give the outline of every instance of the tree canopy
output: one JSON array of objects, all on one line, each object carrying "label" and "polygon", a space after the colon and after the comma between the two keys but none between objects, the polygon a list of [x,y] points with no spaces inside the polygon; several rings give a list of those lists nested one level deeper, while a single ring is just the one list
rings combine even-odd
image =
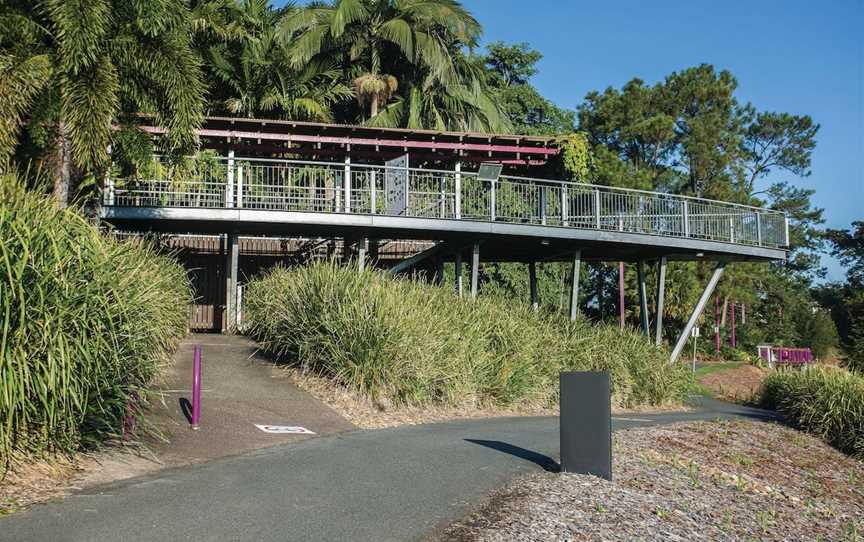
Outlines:
[{"label": "tree canopy", "polygon": [[[820,126],[807,115],[761,110],[737,98],[739,82],[731,72],[706,64],[679,69],[653,84],[636,77],[620,87],[588,92],[575,111],[555,105],[532,82],[542,66],[542,54],[526,43],[491,42],[481,48],[482,24],[457,0],[325,0],[276,8],[266,0],[162,0],[158,2],[103,0],[8,0],[0,6],[0,164],[40,165],[52,175],[57,203],[63,206],[78,187],[97,187],[111,161],[146,162],[155,143],[127,120],[143,113],[169,129],[158,150],[171,154],[195,150],[195,131],[206,114],[319,121],[377,126],[554,135],[562,153],[541,175],[767,206],[786,212],[790,220],[791,252],[785,265],[732,265],[717,290],[725,308],[735,301],[751,306],[753,325],[746,340],[776,340],[790,344],[831,343],[828,321],[816,314],[830,314],[847,351],[859,343],[862,300],[861,221],[848,230],[823,230],[823,210],[812,205],[813,190],[799,187],[795,180],[809,175]],[[677,263],[670,267],[669,326],[677,325],[685,316],[709,271],[706,265]],[[585,291],[594,290],[586,309],[599,319],[611,314],[616,284],[613,268],[597,265],[583,275]],[[503,295],[518,295],[528,277],[522,267],[488,266],[485,280]],[[541,301],[561,308],[564,267],[540,266]],[[824,275],[818,256],[827,248],[849,268],[846,283],[813,287]],[[628,300],[636,286],[627,272]]]}]

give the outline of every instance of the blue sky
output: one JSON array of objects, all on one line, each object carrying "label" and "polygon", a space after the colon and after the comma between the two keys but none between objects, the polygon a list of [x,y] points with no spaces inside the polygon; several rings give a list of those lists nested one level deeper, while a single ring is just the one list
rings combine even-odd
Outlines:
[{"label": "blue sky", "polygon": [[[738,100],[751,102],[759,109],[811,115],[821,125],[810,178],[797,179],[790,175],[773,175],[816,190],[814,202],[825,209],[826,227],[848,228],[852,220],[864,220],[864,71],[864,0],[819,2],[766,0],[715,2],[705,0],[656,2],[621,0],[614,2],[579,2],[564,0],[519,1],[515,0],[463,0],[484,28],[484,41],[525,42],[545,55],[533,82],[544,96],[561,106],[575,109],[588,91],[620,86],[637,76],[652,84],[671,72],[705,62],[731,71],[739,81]],[[823,256],[831,279],[842,280],[844,273],[838,264]]]},{"label": "blue sky", "polygon": [[[545,55],[533,82],[544,96],[561,106],[575,109],[588,91],[621,86],[635,76],[652,84],[672,72],[703,63],[730,70],[739,81],[738,100],[753,103],[758,109],[810,115],[821,125],[810,178],[799,179],[783,174],[774,174],[770,180],[786,179],[815,191],[814,204],[825,209],[826,227],[848,228],[853,220],[864,220],[864,0],[832,0],[825,2],[797,0],[765,0],[714,2],[704,0],[591,2],[567,0],[461,0],[484,27],[484,41],[525,42]],[[837,263],[823,256],[831,280],[841,280],[845,274]]]}]

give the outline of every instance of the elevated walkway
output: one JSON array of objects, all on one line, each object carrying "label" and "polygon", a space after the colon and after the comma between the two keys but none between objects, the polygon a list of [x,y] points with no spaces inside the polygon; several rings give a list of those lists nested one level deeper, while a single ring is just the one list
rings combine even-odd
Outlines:
[{"label": "elevated walkway", "polygon": [[362,238],[409,239],[483,244],[482,261],[567,261],[574,250],[580,250],[584,260],[637,261],[664,257],[670,260],[759,261],[784,260],[788,241],[788,227],[783,212],[697,198],[544,179],[503,176],[496,180],[481,179],[476,173],[360,164],[228,157],[197,160],[181,167],[161,163],[149,177],[109,182],[104,196],[102,218],[121,229],[185,233]]}]

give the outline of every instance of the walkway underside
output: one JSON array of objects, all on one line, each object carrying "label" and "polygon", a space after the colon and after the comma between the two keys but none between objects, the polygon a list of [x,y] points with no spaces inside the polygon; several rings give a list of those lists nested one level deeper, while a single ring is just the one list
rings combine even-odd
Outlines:
[{"label": "walkway underside", "polygon": [[782,249],[720,242],[691,238],[683,238],[608,230],[584,229],[503,222],[476,221],[377,215],[224,209],[136,207],[104,207],[102,218],[121,230],[211,234],[232,233],[240,235],[342,237],[349,240],[370,239],[406,239],[444,241],[453,247],[453,251],[442,251],[443,259],[452,259],[459,248],[469,251],[472,243],[481,242],[480,258],[484,261],[570,261],[575,250],[581,250],[582,260],[605,261],[639,261],[656,259],[706,261],[762,261],[785,260],[786,254]]}]

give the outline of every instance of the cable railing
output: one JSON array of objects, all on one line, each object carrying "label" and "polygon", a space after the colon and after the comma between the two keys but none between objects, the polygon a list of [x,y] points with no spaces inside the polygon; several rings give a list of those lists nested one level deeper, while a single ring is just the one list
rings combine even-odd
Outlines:
[{"label": "cable railing", "polygon": [[743,205],[670,194],[569,182],[502,175],[495,181],[478,178],[477,173],[344,163],[267,159],[207,157],[176,162],[159,159],[148,170],[133,177],[112,179],[107,183],[103,202],[106,206],[240,209],[399,216],[453,220],[486,221],[585,229],[715,241],[774,248],[788,247],[788,222],[782,212]]}]

